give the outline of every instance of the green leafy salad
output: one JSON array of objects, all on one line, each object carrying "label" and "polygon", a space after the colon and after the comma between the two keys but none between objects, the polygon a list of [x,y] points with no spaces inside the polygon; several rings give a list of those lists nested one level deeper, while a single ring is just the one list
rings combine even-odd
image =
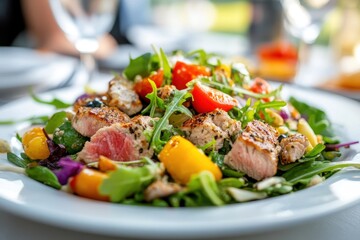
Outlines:
[{"label": "green leafy salad", "polygon": [[[345,167],[360,168],[360,163],[340,160],[341,154],[358,141],[341,143],[324,111],[292,97],[286,100],[281,98],[282,85],[274,89],[265,79],[252,76],[244,65],[201,50],[186,53],[177,51],[167,55],[163,50],[154,48],[154,53],[147,53],[131,59],[124,71],[110,80],[106,92],[85,93],[70,104],[59,99],[45,100],[31,93],[32,99],[38,103],[50,105],[57,110],[50,116],[34,116],[20,121],[30,123],[30,127],[16,137],[22,147],[20,152],[9,150],[14,148],[2,147],[10,164],[0,165],[0,171],[14,171],[54,188],[86,198],[123,204],[174,207],[219,206],[262,199],[293,193],[320,183]],[[17,124],[16,120],[1,121],[0,124]]]}]

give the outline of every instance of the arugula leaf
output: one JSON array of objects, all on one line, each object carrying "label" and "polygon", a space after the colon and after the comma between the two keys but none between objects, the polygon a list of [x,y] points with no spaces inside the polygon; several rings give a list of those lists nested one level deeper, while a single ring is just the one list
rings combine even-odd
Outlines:
[{"label": "arugula leaf", "polygon": [[325,145],[321,144],[317,144],[311,151],[307,153],[297,161],[296,162],[284,165],[280,164],[278,166],[278,170],[285,172],[290,170],[295,167],[302,164],[303,163],[308,162],[312,162],[316,160],[323,160],[320,155],[324,153]]},{"label": "arugula leaf", "polygon": [[153,81],[149,79],[149,83],[151,84],[152,88],[152,92],[146,95],[146,99],[147,97],[150,101],[149,105],[144,109],[142,110],[141,114],[144,114],[142,115],[149,113],[150,118],[155,116],[156,109],[158,109],[165,110],[164,101],[164,100],[157,96],[157,89],[156,85]]},{"label": "arugula leaf", "polygon": [[273,108],[278,109],[287,105],[288,104],[284,101],[280,101],[274,100],[276,101],[266,102],[262,102],[259,104],[258,109],[260,109]]},{"label": "arugula leaf", "polygon": [[320,134],[329,137],[333,137],[334,135],[332,127],[331,129],[331,124],[325,112],[315,107],[309,105],[294,98],[295,97],[290,97],[289,101],[300,113],[302,115],[307,118],[307,120],[312,129],[314,130],[315,134]]},{"label": "arugula leaf", "polygon": [[168,121],[171,115],[176,112],[180,112],[185,114],[191,117],[193,115],[192,114],[189,109],[182,105],[186,100],[187,98],[191,97],[191,94],[187,91],[189,90],[185,89],[180,91],[175,89],[173,98],[171,102],[167,105],[165,105],[165,110],[166,108],[164,115],[159,120],[155,122],[155,126],[151,137],[150,145],[157,153],[160,152],[163,147],[166,143],[166,142],[161,139],[161,135],[162,131],[167,129],[168,123]]},{"label": "arugula leaf", "polygon": [[203,171],[198,174],[193,176],[192,177],[187,185],[187,188],[188,186],[190,192],[195,191],[202,191],[204,194],[212,203],[213,204],[217,206],[224,205],[224,203],[222,199],[221,199],[219,195],[220,193],[214,177],[210,172],[206,171]]},{"label": "arugula leaf", "polygon": [[197,62],[198,60],[199,65],[206,66],[208,65],[208,60],[212,57],[216,56],[216,54],[211,53],[207,53],[206,51],[202,49],[198,49],[190,52],[186,54],[186,57],[194,57],[195,55]]},{"label": "arugula leaf", "polygon": [[282,101],[277,101],[277,100],[270,102],[265,102],[257,101],[252,105],[251,106],[252,100],[249,98],[246,103],[242,108],[235,107],[231,110],[228,113],[230,117],[239,121],[242,123],[242,127],[245,127],[247,124],[255,119],[261,119],[261,115],[263,115],[265,119],[264,119],[266,122],[270,123],[274,120],[266,113],[265,109],[269,108],[273,108],[277,109],[286,106],[286,102]]},{"label": "arugula leaf", "polygon": [[171,83],[172,74],[170,64],[168,59],[165,53],[161,47],[159,51],[158,48],[156,46],[152,45],[153,50],[159,60],[160,66],[163,70],[164,76],[164,81],[163,85],[170,85]]},{"label": "arugula leaf", "polygon": [[209,171],[203,171],[198,174],[192,176],[188,184],[186,189],[170,196],[169,199],[170,205],[174,207],[186,206],[186,207],[209,206],[214,205],[218,206],[226,204],[222,198],[221,190],[218,186],[213,176]]},{"label": "arugula leaf", "polygon": [[104,180],[99,189],[101,194],[110,196],[110,200],[113,202],[120,202],[124,200],[128,197],[144,189],[148,185],[150,184],[155,177],[158,168],[155,164],[153,165],[148,165],[141,167],[134,168],[126,167],[120,167],[116,170],[110,173],[108,178]]},{"label": "arugula leaf", "polygon": [[190,81],[187,85],[187,86],[191,86],[195,84],[197,82],[199,82],[210,87],[215,88],[225,93],[232,95],[237,95],[241,96],[245,95],[251,97],[260,99],[275,96],[275,97],[279,96],[280,93],[283,85],[281,85],[277,88],[270,92],[266,94],[261,94],[250,91],[238,86],[230,86],[220,82],[214,81],[213,82],[213,78],[205,77],[200,77]]},{"label": "arugula leaf", "polygon": [[22,168],[26,168],[28,163],[30,162],[26,160],[17,156],[17,155],[11,152],[8,152],[7,155],[7,160],[17,166]]},{"label": "arugula leaf", "polygon": [[326,148],[325,145],[324,145],[320,143],[321,144],[317,144],[310,152],[306,153],[304,157],[315,157],[317,156]]},{"label": "arugula leaf", "polygon": [[22,122],[28,122],[33,125],[42,125],[46,123],[49,119],[50,118],[46,115],[42,116],[38,116],[32,117],[16,120],[4,120],[0,121],[0,125],[10,125]]},{"label": "arugula leaf", "polygon": [[146,53],[134,59],[130,58],[130,62],[128,66],[124,69],[123,73],[128,80],[134,80],[134,78],[138,75],[145,77],[149,75],[150,73],[150,65],[152,54],[150,53]]},{"label": "arugula leaf", "polygon": [[161,48],[159,52],[156,47],[153,47],[155,54],[146,53],[134,59],[130,58],[130,62],[128,66],[124,69],[123,73],[125,77],[129,80],[133,81],[137,75],[144,77],[149,76],[152,71],[156,71],[157,69],[162,68],[164,73],[164,77],[165,79],[164,84],[171,84],[171,77],[172,77],[170,64],[166,55]]},{"label": "arugula leaf", "polygon": [[16,138],[21,144],[22,142],[22,138],[18,132],[16,134]]},{"label": "arugula leaf", "polygon": [[153,206],[158,207],[169,207],[169,205],[165,200],[159,199],[154,199],[151,203]]},{"label": "arugula leaf", "polygon": [[52,134],[58,126],[59,127],[66,119],[66,112],[62,111],[55,113],[49,120],[45,126],[45,130],[48,134]]},{"label": "arugula leaf", "polygon": [[222,187],[232,187],[239,188],[245,186],[245,184],[246,184],[244,179],[242,178],[224,178],[219,181],[219,185]]},{"label": "arugula leaf", "polygon": [[224,176],[228,177],[232,177],[239,178],[245,176],[245,173],[238,171],[235,170],[230,168],[226,165],[224,165],[221,169],[222,172]]},{"label": "arugula leaf", "polygon": [[163,69],[165,81],[164,80],[164,85],[170,85],[171,83],[172,74],[170,64],[168,59],[166,55],[163,50],[163,49],[160,48],[160,52],[161,60],[160,59],[161,66]]},{"label": "arugula leaf", "polygon": [[332,162],[310,161],[301,164],[293,168],[282,175],[289,183],[295,184],[302,180],[302,179],[306,179],[311,177],[322,173],[336,171],[343,168],[350,167],[360,168],[360,163],[350,162]]},{"label": "arugula leaf", "polygon": [[56,189],[61,189],[61,185],[58,180],[55,174],[49,169],[45,167],[41,166],[36,166],[34,167],[27,167],[25,170],[26,174],[31,178],[35,180],[45,184]]},{"label": "arugula leaf", "polygon": [[327,144],[336,144],[340,143],[340,141],[338,137],[336,135],[335,137],[331,137],[323,136],[323,141]]},{"label": "arugula leaf", "polygon": [[53,99],[49,101],[43,100],[38,97],[32,92],[30,92],[31,98],[36,102],[53,106],[57,109],[62,109],[67,108],[73,105],[74,104],[68,103],[66,103],[61,100],[57,98],[53,98]]}]

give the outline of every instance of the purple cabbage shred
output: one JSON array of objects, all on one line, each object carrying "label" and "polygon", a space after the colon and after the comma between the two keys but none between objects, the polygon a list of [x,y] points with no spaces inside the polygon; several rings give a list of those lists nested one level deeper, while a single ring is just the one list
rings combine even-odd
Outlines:
[{"label": "purple cabbage shred", "polygon": [[46,167],[52,170],[57,169],[58,167],[58,161],[63,157],[68,155],[65,146],[64,146],[60,144],[56,144],[48,135],[44,129],[43,130],[43,131],[47,139],[47,143],[50,153],[49,157],[47,159],[39,161],[39,165]]},{"label": "purple cabbage shred", "polygon": [[76,175],[82,170],[83,166],[82,164],[73,160],[68,156],[60,159],[57,163],[57,164],[59,168],[54,170],[53,171],[55,175],[56,175],[58,179],[60,184],[63,185],[67,184],[69,178]]}]

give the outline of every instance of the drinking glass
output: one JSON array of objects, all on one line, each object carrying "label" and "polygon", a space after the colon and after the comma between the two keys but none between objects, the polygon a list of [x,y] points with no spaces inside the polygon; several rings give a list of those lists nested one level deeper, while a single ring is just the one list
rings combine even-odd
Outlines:
[{"label": "drinking glass", "polygon": [[99,47],[99,38],[109,31],[113,25],[118,7],[118,0],[49,0],[55,19],[62,30],[73,44],[80,54],[80,58],[86,70],[87,74],[86,83],[91,81],[97,71],[96,62],[93,55]]},{"label": "drinking glass", "polygon": [[285,22],[285,26],[289,32],[300,39],[304,42],[308,44],[312,44],[316,39],[319,35],[325,16],[333,9],[336,4],[337,0],[282,0],[282,3],[284,11]]},{"label": "drinking glass", "polygon": [[310,50],[310,45],[312,45],[318,37],[324,22],[326,15],[336,6],[337,0],[281,0],[283,8],[284,20],[285,29],[291,34],[299,40],[299,55],[297,75],[295,77],[294,82],[298,84],[304,84],[305,79],[307,79],[309,70],[311,67],[309,62]]}]

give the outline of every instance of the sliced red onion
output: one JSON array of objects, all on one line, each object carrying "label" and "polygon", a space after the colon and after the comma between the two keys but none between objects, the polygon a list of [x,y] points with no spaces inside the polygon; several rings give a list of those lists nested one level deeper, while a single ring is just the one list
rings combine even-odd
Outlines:
[{"label": "sliced red onion", "polygon": [[58,167],[58,161],[63,157],[68,155],[68,154],[64,146],[60,144],[56,144],[49,136],[43,128],[43,133],[44,133],[47,139],[47,145],[49,149],[50,153],[49,157],[46,159],[39,161],[39,165],[44,166],[50,169],[51,170],[57,169]]},{"label": "sliced red onion", "polygon": [[286,110],[282,109],[281,109],[279,113],[279,114],[283,119],[284,120],[288,120],[290,118],[289,114]]},{"label": "sliced red onion", "polygon": [[344,143],[334,144],[327,144],[326,146],[326,150],[336,150],[343,147],[346,148],[350,147],[352,145],[357,144],[360,142],[358,141],[355,141],[351,142]]},{"label": "sliced red onion", "polygon": [[69,178],[76,175],[80,172],[83,167],[83,166],[81,163],[74,161],[69,157],[68,156],[60,159],[58,162],[59,169],[53,170],[54,174],[56,175],[58,179],[60,184],[64,185],[67,184]]}]

